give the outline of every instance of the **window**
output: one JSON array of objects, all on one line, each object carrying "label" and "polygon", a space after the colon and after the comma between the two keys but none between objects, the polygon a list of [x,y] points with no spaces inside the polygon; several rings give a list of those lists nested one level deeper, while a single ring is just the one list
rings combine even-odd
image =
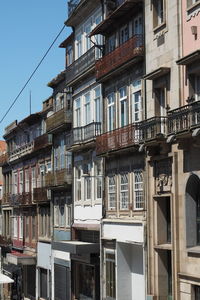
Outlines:
[{"label": "window", "polygon": [[116,208],[116,193],[115,180],[115,176],[111,176],[109,177],[108,178],[108,209],[111,210],[115,210]]},{"label": "window", "polygon": [[23,223],[24,221],[23,216],[20,216],[19,219],[19,238],[22,239],[23,237]]},{"label": "window", "polygon": [[43,187],[44,185],[45,170],[45,164],[41,164],[40,167],[40,182],[38,182],[38,187]]},{"label": "window", "polygon": [[200,1],[198,0],[187,0],[187,7],[189,7],[193,5],[198,2]]},{"label": "window", "polygon": [[101,103],[101,91],[100,87],[97,87],[94,91],[94,97],[95,113],[95,122],[101,122],[102,118]]},{"label": "window", "polygon": [[200,286],[195,285],[193,286],[194,292],[194,300],[200,300]]},{"label": "window", "polygon": [[119,40],[120,44],[121,44],[125,43],[129,38],[129,30],[128,25],[123,26],[120,30],[120,42]]},{"label": "window", "polygon": [[195,96],[195,101],[199,101],[200,99],[200,75],[196,75],[195,78],[195,90],[194,88]]},{"label": "window", "polygon": [[76,42],[76,53],[77,51],[76,55],[77,53],[76,57],[77,59],[81,56],[83,52],[82,45],[82,37],[81,33],[77,35]]},{"label": "window", "polygon": [[19,176],[19,193],[22,194],[23,192],[23,171],[20,171]]},{"label": "window", "polygon": [[139,171],[134,171],[134,209],[139,210],[144,208],[144,199],[143,182],[143,174],[141,170],[137,170]]},{"label": "window", "polygon": [[91,31],[91,25],[89,24],[88,23],[85,27],[85,32],[86,46],[85,44],[86,48],[86,52],[87,51],[91,48],[91,41],[89,35]]},{"label": "window", "polygon": [[33,212],[32,217],[32,240],[35,240],[36,238],[36,216]]},{"label": "window", "polygon": [[115,127],[114,124],[115,106],[114,108],[115,102],[114,93],[112,93],[107,96],[108,107],[107,118],[107,123],[108,131],[112,131],[114,128]]},{"label": "window", "polygon": [[80,98],[79,98],[75,100],[75,125],[74,123],[75,127],[80,127],[81,125],[81,105]]},{"label": "window", "polygon": [[16,238],[18,237],[18,216],[14,216],[13,219],[13,237]]},{"label": "window", "polygon": [[110,253],[111,249],[108,253],[108,249],[105,254],[105,268],[106,288],[105,286],[106,299],[112,299],[112,300],[116,299],[116,283],[115,266],[115,256],[114,251]]},{"label": "window", "polygon": [[25,172],[25,193],[31,192],[30,191],[29,176],[29,169],[26,169]]},{"label": "window", "polygon": [[128,174],[123,174],[121,175],[120,176],[120,209],[123,210],[127,210],[129,207],[129,196],[128,192],[129,194],[128,187]]},{"label": "window", "polygon": [[65,141],[63,136],[60,141],[60,169],[64,169],[65,167]]},{"label": "window", "polygon": [[133,35],[139,35],[143,34],[143,26],[142,15],[140,15],[136,16],[133,20]]},{"label": "window", "polygon": [[[101,46],[103,42],[102,40],[102,36],[98,34],[99,35],[95,35],[94,38],[95,44]],[[101,54],[101,49],[100,49],[96,47],[95,48],[95,58],[98,59],[100,58],[102,53]],[[101,15],[97,15],[96,17],[95,15],[95,26],[97,26],[102,20],[102,19]]]},{"label": "window", "polygon": [[133,123],[138,122],[142,120],[142,107],[141,90],[141,80],[135,80],[132,85],[132,121]]},{"label": "window", "polygon": [[88,93],[84,96],[85,100],[85,123],[86,125],[90,123],[91,122],[91,118],[90,105],[90,93]]},{"label": "window", "polygon": [[107,46],[108,44],[107,48],[108,46],[108,51],[107,52],[109,53],[115,50],[115,35],[113,35],[109,37],[108,39]]},{"label": "window", "polygon": [[70,201],[65,201],[67,200],[65,196],[56,196],[54,199],[54,226],[59,227],[65,227],[70,226],[71,222],[71,207],[70,202],[71,204],[71,199],[70,197]]},{"label": "window", "polygon": [[96,182],[95,187],[95,199],[101,199],[102,197],[102,165],[101,161],[96,161],[95,164],[95,184]]},{"label": "window", "polygon": [[80,201],[81,199],[81,168],[79,165],[77,168],[76,166],[75,173],[75,178],[76,182],[75,186],[76,194],[76,201]]},{"label": "window", "polygon": [[49,238],[50,236],[50,211],[49,207],[47,207],[43,206],[45,207],[40,207],[39,214],[39,220],[40,218],[39,227],[39,231],[40,237]]},{"label": "window", "polygon": [[155,104],[155,112],[157,116],[165,116],[166,114],[166,106],[165,91],[165,87],[160,87],[162,88],[156,88],[155,91],[155,98],[156,96],[155,101],[156,101]]},{"label": "window", "polygon": [[46,164],[46,169],[47,173],[51,172],[52,168],[51,161],[47,161]]},{"label": "window", "polygon": [[165,21],[165,0],[153,0],[153,6],[154,10],[153,17],[153,22],[154,28],[160,25],[162,25]]},{"label": "window", "polygon": [[17,173],[14,173],[14,189],[13,193],[16,194],[18,193],[18,187],[17,189],[18,185],[18,177]]},{"label": "window", "polygon": [[91,169],[91,165],[90,163],[86,163],[83,167],[83,172],[85,176],[84,175],[85,187],[85,200],[88,201],[86,200],[91,200],[92,192],[92,184]]},{"label": "window", "polygon": [[31,172],[32,179],[31,177],[32,183],[32,191],[33,193],[33,189],[36,188],[36,167],[34,167],[36,166],[32,167]]},{"label": "window", "polygon": [[25,218],[25,223],[26,221],[25,226],[26,224],[26,229],[25,233],[26,235],[25,236],[27,241],[29,238],[30,233],[29,230],[29,218],[28,214]]},{"label": "window", "polygon": [[66,52],[67,62],[67,66],[71,65],[73,61],[73,50],[72,45],[68,45],[70,46],[67,46]]},{"label": "window", "polygon": [[119,89],[119,93],[120,109],[120,127],[123,127],[127,125],[128,123],[128,119],[127,102],[127,94],[126,87],[124,87]]}]

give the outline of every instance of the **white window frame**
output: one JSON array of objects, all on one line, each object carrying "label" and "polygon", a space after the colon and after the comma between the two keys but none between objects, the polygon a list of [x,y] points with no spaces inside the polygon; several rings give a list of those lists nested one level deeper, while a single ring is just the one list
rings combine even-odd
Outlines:
[{"label": "white window frame", "polygon": [[94,90],[94,110],[95,110],[94,114],[95,118],[95,122],[101,122],[102,120],[102,105],[101,90],[101,86],[97,86]]},{"label": "white window frame", "polygon": [[29,168],[26,168],[25,171],[25,191],[26,193],[30,192],[30,175],[29,170],[30,172]]},{"label": "white window frame", "polygon": [[[119,89],[119,101],[120,107],[119,111],[120,111],[119,119],[120,123],[120,127],[124,127],[124,126],[128,125],[128,102],[127,91],[127,87],[125,86],[120,88]],[[123,105],[124,113],[124,119],[122,124],[122,107]]]},{"label": "white window frame", "polygon": [[77,59],[82,56],[83,52],[83,46],[82,37],[82,33],[80,32],[78,32],[76,36],[76,43],[75,41],[76,48],[75,46],[76,52],[76,59]]},{"label": "white window frame", "polygon": [[[143,174],[142,170],[138,169],[139,170],[134,170],[133,175],[133,189],[134,197],[133,195],[134,205],[134,210],[143,210],[144,208],[144,189],[143,191],[144,185],[144,181]],[[140,181],[138,181],[138,178],[142,178],[142,180]]]},{"label": "white window frame", "polygon": [[[102,166],[102,162],[101,160],[97,160],[94,162],[95,182],[95,199],[96,201],[100,201],[102,200],[103,184],[103,179]],[[99,197],[98,198],[99,190],[100,188],[100,192],[101,196]]]},{"label": "white window frame", "polygon": [[[113,91],[112,93],[108,94],[107,97],[107,131],[111,131],[115,129],[115,95]],[[111,117],[112,115],[112,119]]]},{"label": "white window frame", "polygon": [[116,196],[117,198],[116,191],[116,176],[114,175],[112,175],[107,178],[108,188],[108,210],[115,210],[117,209]]},{"label": "white window frame", "polygon": [[19,194],[22,194],[23,192],[23,182],[24,184],[23,180],[24,182],[24,177],[23,170],[19,172]]},{"label": "white window frame", "polygon": [[89,22],[85,24],[84,28],[85,44],[85,52],[87,52],[91,47],[91,43],[92,45],[89,35],[91,31],[92,26],[91,25],[91,21],[89,21]]},{"label": "white window frame", "polygon": [[[141,87],[141,79],[137,79],[133,81],[132,86],[132,93],[131,97],[132,103],[132,123],[136,123],[142,121],[143,106],[142,105]],[[137,98],[136,95],[139,95]],[[138,116],[136,119],[136,115]]]},{"label": "white window frame", "polygon": [[18,217],[19,216],[15,215],[13,217],[13,236],[16,240],[18,237]]},{"label": "white window frame", "polygon": [[[75,202],[80,202],[82,199],[82,169],[80,165],[76,165],[78,166],[75,166]],[[79,197],[79,193],[80,195],[80,200]]]},{"label": "white window frame", "polygon": [[74,120],[75,118],[74,123],[74,127],[77,128],[75,127],[80,127],[81,125],[81,99],[80,97],[76,99],[75,100],[75,108],[74,115],[75,113],[74,118],[75,116]]},{"label": "white window frame", "polygon": [[90,92],[87,92],[84,96],[84,109],[85,121],[85,125],[87,125],[91,123],[91,97]]},{"label": "white window frame", "polygon": [[[127,173],[122,173],[124,174],[120,174],[120,210],[129,210],[129,205],[130,201],[129,196],[129,174]],[[127,183],[126,181],[127,179]]]}]

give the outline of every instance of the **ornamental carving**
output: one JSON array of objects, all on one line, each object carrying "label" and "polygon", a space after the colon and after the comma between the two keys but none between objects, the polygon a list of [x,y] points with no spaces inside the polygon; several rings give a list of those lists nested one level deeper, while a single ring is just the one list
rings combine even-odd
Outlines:
[{"label": "ornamental carving", "polygon": [[172,160],[168,158],[166,159],[165,159],[158,161],[155,162],[155,170],[156,188],[156,192],[159,193],[171,192],[172,182]]}]

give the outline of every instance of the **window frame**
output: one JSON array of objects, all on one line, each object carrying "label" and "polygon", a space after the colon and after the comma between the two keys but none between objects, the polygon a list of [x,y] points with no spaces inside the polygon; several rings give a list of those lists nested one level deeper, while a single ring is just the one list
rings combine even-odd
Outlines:
[{"label": "window frame", "polygon": [[[129,210],[130,205],[130,201],[129,186],[129,174],[127,173],[121,173],[119,176],[120,180],[119,189],[119,209],[120,211]],[[127,179],[127,182],[122,182],[123,177],[125,179]],[[127,199],[125,201],[127,202],[124,202],[124,200],[126,197]],[[125,198],[122,197],[124,197],[124,193],[125,194]],[[126,186],[126,190],[125,188]],[[125,207],[124,205],[125,204]]]},{"label": "window frame", "polygon": [[[143,171],[140,169],[136,170],[134,170],[133,175],[133,207],[135,211],[145,210],[144,209],[144,204],[145,206],[144,199],[144,180]],[[138,178],[138,173],[142,180],[143,181],[136,181],[137,176]],[[142,192],[142,196],[141,194]],[[141,199],[142,197],[142,201]],[[138,205],[139,203],[139,207]],[[137,201],[138,200],[140,201]]]}]

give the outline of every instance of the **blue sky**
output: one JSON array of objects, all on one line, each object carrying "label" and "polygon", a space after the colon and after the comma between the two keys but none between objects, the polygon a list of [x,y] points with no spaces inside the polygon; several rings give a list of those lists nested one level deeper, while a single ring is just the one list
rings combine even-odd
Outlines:
[{"label": "blue sky", "polygon": [[[63,26],[64,22],[67,18],[67,0],[36,0],[32,1],[24,0],[1,0],[0,3],[0,119],[2,118],[9,106],[15,98],[52,42]],[[61,42],[70,34],[70,28],[65,28],[55,44],[31,81],[21,95],[15,105],[4,120],[0,125],[0,140],[6,126],[16,119],[21,120],[29,114],[29,95],[31,89],[32,99],[32,112],[41,110],[43,101],[51,95],[52,89],[46,86],[48,82],[64,69],[65,63],[65,56],[64,49],[58,47]]]}]

